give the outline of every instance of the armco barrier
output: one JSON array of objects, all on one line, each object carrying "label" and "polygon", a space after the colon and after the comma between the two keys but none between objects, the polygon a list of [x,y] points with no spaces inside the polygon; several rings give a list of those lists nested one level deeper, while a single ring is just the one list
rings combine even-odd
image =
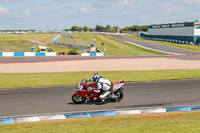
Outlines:
[{"label": "armco barrier", "polygon": [[30,122],[34,122],[46,120],[56,120],[60,119],[77,118],[88,118],[92,117],[109,116],[113,116],[131,114],[138,114],[157,113],[173,112],[182,111],[200,111],[200,106],[185,106],[183,107],[154,107],[136,108],[123,109],[115,110],[99,111],[93,112],[89,112],[71,113],[51,114],[44,115],[26,116],[18,116],[11,118],[0,118],[0,124],[9,124],[13,123]]},{"label": "armco barrier", "polygon": [[0,56],[10,56],[8,57],[13,56],[17,56],[15,57],[22,56],[56,56],[56,52],[46,52],[42,53],[38,52],[0,52]]},{"label": "armco barrier", "polygon": [[14,56],[24,56],[24,52],[14,52]]},{"label": "armco barrier", "polygon": [[81,56],[105,56],[105,53],[81,53]]},{"label": "armco barrier", "polygon": [[2,56],[14,56],[14,52],[2,52]]},{"label": "armco barrier", "polygon": [[[138,37],[149,40],[157,40],[162,41],[171,42],[183,44],[193,44],[193,42],[186,41],[178,40],[169,39],[157,38],[151,38],[139,36],[136,37]],[[200,46],[200,43],[194,43],[199,46]]]}]

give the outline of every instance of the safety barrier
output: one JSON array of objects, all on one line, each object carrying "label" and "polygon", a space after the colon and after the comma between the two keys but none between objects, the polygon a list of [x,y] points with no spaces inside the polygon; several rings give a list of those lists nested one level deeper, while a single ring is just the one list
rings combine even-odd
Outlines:
[{"label": "safety barrier", "polygon": [[105,53],[81,53],[81,56],[105,56]]},{"label": "safety barrier", "polygon": [[0,52],[0,56],[56,56],[56,52],[46,52],[42,53],[38,52]]},{"label": "safety barrier", "polygon": [[200,111],[200,106],[184,106],[182,107],[159,107],[133,108],[126,109],[112,110],[100,111],[88,112],[70,113],[52,114],[43,115],[27,116],[18,116],[10,118],[0,118],[0,124],[20,123],[23,122],[34,122],[48,120],[69,119],[67,118],[86,118],[106,116],[113,116],[122,115],[133,114],[137,114],[156,113],[163,113],[167,112],[188,111]]},{"label": "safety barrier", "polygon": [[[151,38],[147,37],[137,36],[144,39],[151,40],[162,41],[171,42],[183,44],[193,44],[193,42],[187,41],[177,40],[171,39],[157,38]],[[199,45],[199,43],[196,43],[196,45]]]}]

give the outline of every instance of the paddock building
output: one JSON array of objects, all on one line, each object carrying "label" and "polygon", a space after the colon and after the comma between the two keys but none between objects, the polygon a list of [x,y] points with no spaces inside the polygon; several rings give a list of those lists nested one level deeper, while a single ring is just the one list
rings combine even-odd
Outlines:
[{"label": "paddock building", "polygon": [[148,32],[147,34],[143,33],[140,34],[140,38],[141,37],[145,39],[148,39],[155,40],[172,42],[179,43],[190,44],[194,44],[199,45],[200,43],[200,21],[195,21],[193,22],[173,23],[164,24],[152,25],[148,26]]}]

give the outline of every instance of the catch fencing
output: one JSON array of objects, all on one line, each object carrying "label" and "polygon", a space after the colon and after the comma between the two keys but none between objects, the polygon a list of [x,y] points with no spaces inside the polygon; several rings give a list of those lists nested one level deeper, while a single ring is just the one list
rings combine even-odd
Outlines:
[{"label": "catch fencing", "polygon": [[67,34],[63,34],[69,37],[67,38],[63,37],[62,38],[60,34],[52,38],[52,41],[49,43],[52,45],[71,48],[83,49],[85,50],[90,49],[91,45],[95,45],[95,41],[88,40],[74,39],[73,38],[69,33]]}]

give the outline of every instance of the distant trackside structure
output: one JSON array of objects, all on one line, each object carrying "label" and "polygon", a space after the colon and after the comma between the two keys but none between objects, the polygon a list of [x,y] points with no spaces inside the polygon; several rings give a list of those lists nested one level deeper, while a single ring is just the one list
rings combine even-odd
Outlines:
[{"label": "distant trackside structure", "polygon": [[199,45],[200,43],[200,21],[195,21],[193,22],[173,23],[164,24],[152,25],[148,26],[148,34],[142,33],[140,35],[142,38],[154,40],[166,41],[178,43],[190,44],[194,44]]}]

